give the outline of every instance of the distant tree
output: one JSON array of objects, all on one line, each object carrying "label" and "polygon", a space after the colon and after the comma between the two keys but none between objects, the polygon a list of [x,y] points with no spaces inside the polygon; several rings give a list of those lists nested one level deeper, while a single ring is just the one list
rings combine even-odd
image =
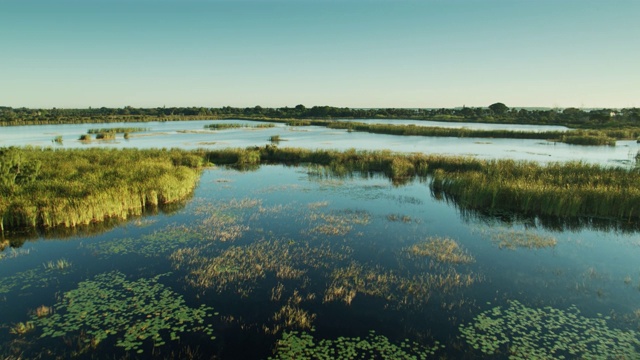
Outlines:
[{"label": "distant tree", "polygon": [[496,114],[501,115],[507,112],[509,109],[504,103],[498,102],[499,103],[495,103],[489,106],[489,109],[495,113]]}]

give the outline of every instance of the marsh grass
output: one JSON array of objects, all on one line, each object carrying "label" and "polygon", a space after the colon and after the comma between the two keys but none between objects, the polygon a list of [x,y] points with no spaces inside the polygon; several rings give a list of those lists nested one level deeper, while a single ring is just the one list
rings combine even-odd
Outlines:
[{"label": "marsh grass", "polygon": [[281,139],[280,135],[273,135],[269,137],[269,141],[272,143],[278,144],[281,141],[283,141],[283,139]]},{"label": "marsh grass", "polygon": [[315,294],[311,293],[304,296],[296,289],[286,302],[272,317],[274,323],[273,327],[263,326],[263,331],[268,334],[276,334],[285,329],[311,329],[314,321],[317,317],[317,314],[311,313],[301,307],[301,304],[306,301],[311,301],[315,299]]},{"label": "marsh grass", "polygon": [[406,249],[412,256],[421,257],[428,257],[438,262],[456,264],[466,264],[474,262],[476,260],[454,240],[449,238],[431,237]]},{"label": "marsh grass", "polygon": [[48,270],[64,270],[70,268],[73,264],[67,260],[63,258],[56,261],[50,261],[46,263],[43,264],[44,268]]},{"label": "marsh grass", "polygon": [[368,296],[380,298],[393,307],[400,308],[408,306],[417,307],[425,305],[434,293],[445,294],[450,293],[459,288],[470,286],[482,280],[481,275],[470,273],[461,273],[451,267],[434,269],[430,272],[425,271],[414,275],[404,274],[388,270],[379,266],[367,266],[353,261],[349,266],[336,268],[331,272],[330,283],[324,294],[323,302],[341,301],[346,305],[351,305],[358,294]]},{"label": "marsh grass", "polygon": [[260,148],[236,149],[207,153],[208,160],[215,163],[238,164],[239,159],[249,157],[263,163],[275,163],[294,164],[304,163],[326,166],[309,170],[318,174],[328,170],[337,177],[357,173],[367,175],[378,171],[390,177],[394,184],[400,185],[416,177],[429,180],[429,186],[434,197],[454,202],[462,209],[495,212],[510,212],[527,215],[570,218],[577,217],[616,219],[631,222],[640,217],[636,204],[640,202],[640,172],[631,169],[607,167],[579,162],[557,163],[542,165],[534,162],[506,160],[482,160],[464,157],[415,154],[401,154],[388,151],[363,151],[349,150],[341,152],[329,150],[281,149],[271,144]]},{"label": "marsh grass", "polygon": [[194,286],[204,288],[212,288],[219,292],[229,289],[244,297],[249,296],[260,281],[267,277],[279,279],[299,280],[307,273],[308,269],[327,269],[337,261],[343,260],[351,253],[348,248],[343,247],[340,252],[332,250],[325,246],[312,247],[307,243],[295,241],[291,239],[258,240],[246,246],[231,246],[215,257],[200,248],[185,248],[175,251],[170,257],[175,268],[189,271],[187,282]]},{"label": "marsh grass", "polygon": [[[344,236],[351,232],[355,225],[364,226],[369,224],[370,220],[370,216],[368,212],[361,210],[342,210],[344,211],[322,212],[312,211],[308,214],[306,216],[305,220],[310,223],[310,228],[303,233],[310,234],[316,234],[332,236]],[[316,209],[319,207],[313,207]]]},{"label": "marsh grass", "polygon": [[31,253],[31,249],[19,248],[20,249],[10,248],[7,250],[1,250],[0,248],[0,261],[8,259],[12,259],[23,256],[28,255]]},{"label": "marsh grass", "polygon": [[[140,215],[147,209],[170,203],[176,203],[189,196],[197,183],[202,160],[201,156],[181,150],[93,149],[48,149],[27,148],[18,150],[23,165],[39,164],[33,181],[13,181],[10,192],[1,189],[0,214],[2,218],[2,229],[73,227],[105,221],[110,218],[125,219],[132,215]],[[0,163],[5,161],[0,155]]]},{"label": "marsh grass", "polygon": [[554,248],[557,244],[557,239],[553,236],[541,234],[537,232],[528,230],[496,229],[487,229],[481,230],[481,234],[490,238],[491,241],[501,249],[507,249],[514,250],[519,248],[532,249]]},{"label": "marsh grass", "polygon": [[413,220],[410,216],[406,215],[398,214],[390,214],[386,216],[386,219],[390,222],[396,222],[409,223],[413,222]]},{"label": "marsh grass", "polygon": [[271,123],[263,124],[249,124],[227,123],[220,123],[216,123],[208,124],[204,126],[204,128],[214,130],[236,129],[240,128],[257,129],[263,129],[272,128],[276,125]]},{"label": "marsh grass", "polygon": [[94,128],[88,129],[87,134],[99,134],[112,133],[116,134],[123,133],[123,134],[140,132],[150,131],[150,128],[136,127],[115,127],[113,128]]},{"label": "marsh grass", "polygon": [[104,141],[115,140],[116,138],[116,133],[112,132],[100,132],[102,133],[97,133],[95,136],[96,140],[106,140]]}]

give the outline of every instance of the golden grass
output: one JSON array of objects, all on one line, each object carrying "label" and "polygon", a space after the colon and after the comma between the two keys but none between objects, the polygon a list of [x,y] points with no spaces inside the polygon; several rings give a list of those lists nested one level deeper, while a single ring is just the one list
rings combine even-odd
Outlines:
[{"label": "golden grass", "polygon": [[411,255],[421,257],[428,257],[439,262],[457,264],[466,264],[474,262],[476,260],[461,247],[455,240],[449,238],[431,237],[406,249]]},{"label": "golden grass", "polygon": [[537,249],[555,247],[558,241],[552,236],[540,234],[534,231],[522,230],[495,229],[482,231],[488,235],[492,242],[502,249],[504,248],[514,250],[518,248]]}]

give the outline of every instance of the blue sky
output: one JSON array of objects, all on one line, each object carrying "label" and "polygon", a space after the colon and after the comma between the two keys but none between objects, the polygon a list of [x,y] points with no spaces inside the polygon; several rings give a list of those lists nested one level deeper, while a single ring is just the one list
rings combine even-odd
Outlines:
[{"label": "blue sky", "polygon": [[499,100],[510,106],[577,107],[640,107],[640,0],[423,0],[419,1],[365,0],[216,1],[172,0],[0,0],[0,106],[27,107],[217,106],[293,106],[297,104],[360,107],[433,107],[486,106]]}]

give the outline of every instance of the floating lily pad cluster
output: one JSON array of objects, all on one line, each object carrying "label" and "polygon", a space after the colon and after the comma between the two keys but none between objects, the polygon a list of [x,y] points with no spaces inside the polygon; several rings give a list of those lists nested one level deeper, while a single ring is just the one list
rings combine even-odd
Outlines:
[{"label": "floating lily pad cluster", "polygon": [[53,264],[63,263],[67,265],[61,267],[55,266],[48,267],[48,262],[45,266],[20,272],[8,277],[0,277],[0,294],[7,293],[17,289],[20,290],[26,290],[35,287],[45,287],[52,283],[57,282],[59,276],[72,272],[71,263],[61,259],[56,262],[49,262]]},{"label": "floating lily pad cluster", "polygon": [[33,319],[35,325],[43,331],[41,337],[59,337],[83,333],[87,335],[87,341],[97,344],[111,336],[117,336],[117,346],[122,347],[126,350],[135,350],[139,353],[143,352],[142,347],[145,341],[152,341],[155,346],[163,346],[168,339],[175,340],[179,339],[181,333],[188,331],[205,333],[214,339],[212,324],[205,325],[205,319],[213,315],[212,308],[203,305],[198,308],[188,307],[181,296],[158,282],[160,275],[147,279],[143,278],[133,281],[127,280],[124,274],[115,271],[98,275],[91,280],[84,281],[78,284],[78,288],[65,293],[61,301],[55,305],[55,313],[47,317]]},{"label": "floating lily pad cluster", "polygon": [[395,360],[410,359],[425,359],[435,354],[438,349],[445,347],[436,341],[433,346],[425,346],[406,339],[399,344],[391,343],[387,337],[377,334],[372,329],[366,337],[340,337],[334,340],[330,339],[317,340],[309,333],[296,331],[284,332],[282,337],[278,342],[274,356],[268,359],[273,360],[340,359],[391,359]]},{"label": "floating lily pad cluster", "polygon": [[83,246],[102,255],[108,256],[115,255],[136,254],[147,257],[152,257],[169,253],[179,248],[196,242],[201,239],[200,234],[182,226],[169,226],[164,229],[149,234],[134,238],[124,237],[126,238],[110,239],[107,241],[89,243]]},{"label": "floating lily pad cluster", "polygon": [[581,315],[579,310],[574,306],[565,311],[551,307],[539,308],[530,308],[516,301],[510,301],[508,307],[495,307],[476,316],[472,323],[460,325],[461,336],[472,347],[488,355],[499,353],[507,353],[512,360],[537,358],[542,359],[567,359],[571,358],[600,359],[640,359],[640,333],[632,330],[627,331],[609,328],[606,317],[588,318]]}]

